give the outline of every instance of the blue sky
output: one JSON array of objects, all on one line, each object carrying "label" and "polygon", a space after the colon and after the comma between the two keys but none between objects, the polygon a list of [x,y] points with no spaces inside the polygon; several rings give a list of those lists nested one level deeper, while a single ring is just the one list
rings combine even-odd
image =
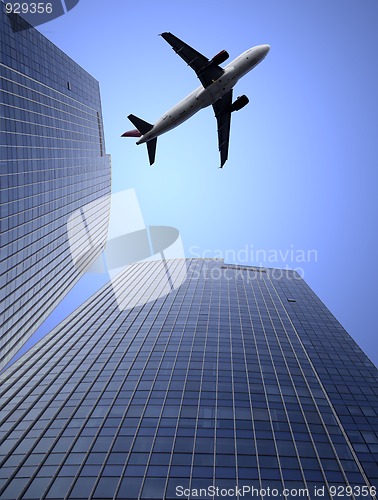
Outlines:
[{"label": "blue sky", "polygon": [[[135,187],[146,224],[170,225],[180,229],[187,257],[224,256],[229,262],[233,255],[249,264],[303,269],[304,278],[374,362],[378,364],[377,316],[377,282],[378,126],[378,4],[375,0],[287,1],[267,0],[148,1],[141,3],[122,0],[80,0],[78,6],[62,17],[39,27],[40,31],[97,79],[101,87],[107,153],[112,154],[113,192]],[[133,127],[126,118],[130,112],[152,123],[199,84],[195,75],[158,34],[169,30],[209,57],[226,48],[232,58],[253,45],[270,43],[271,51],[262,63],[238,83],[234,95],[247,94],[250,104],[233,115],[229,159],[223,170],[219,170],[216,124],[211,108],[205,109],[181,126],[158,139],[156,164],[149,168],[145,145],[135,146],[135,139],[121,139],[120,134]],[[77,304],[85,289],[88,295],[94,286],[92,278],[85,277],[79,290],[73,291],[42,330],[46,330]]]}]

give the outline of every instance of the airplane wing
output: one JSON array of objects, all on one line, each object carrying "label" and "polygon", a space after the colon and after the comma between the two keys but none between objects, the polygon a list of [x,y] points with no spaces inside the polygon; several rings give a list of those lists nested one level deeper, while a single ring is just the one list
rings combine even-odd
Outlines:
[{"label": "airplane wing", "polygon": [[228,157],[229,142],[230,132],[231,116],[232,94],[232,90],[216,101],[213,105],[215,116],[217,120],[218,130],[218,142],[221,160],[220,168],[222,168]]},{"label": "airplane wing", "polygon": [[214,62],[208,59],[203,55],[169,32],[163,32],[161,35],[172,47],[175,52],[196,72],[197,76],[205,88],[209,86],[213,81],[218,79],[222,75],[224,70]]}]

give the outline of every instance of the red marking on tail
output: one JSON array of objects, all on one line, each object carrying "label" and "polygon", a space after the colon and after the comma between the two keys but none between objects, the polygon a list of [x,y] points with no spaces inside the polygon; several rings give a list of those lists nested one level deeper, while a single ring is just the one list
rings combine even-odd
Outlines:
[{"label": "red marking on tail", "polygon": [[121,135],[123,136],[120,137],[141,137],[142,135],[137,129],[133,129],[133,130],[128,131]]}]

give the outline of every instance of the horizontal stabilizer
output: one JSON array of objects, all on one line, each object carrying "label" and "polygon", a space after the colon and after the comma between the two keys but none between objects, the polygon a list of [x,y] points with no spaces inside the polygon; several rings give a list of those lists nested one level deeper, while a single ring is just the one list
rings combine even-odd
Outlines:
[{"label": "horizontal stabilizer", "polygon": [[157,138],[155,138],[147,142],[147,146],[149,159],[150,165],[154,164],[156,151],[157,142]]},{"label": "horizontal stabilizer", "polygon": [[153,125],[141,119],[134,115],[130,114],[129,116],[128,114],[128,118],[132,123],[138,130],[143,135],[149,132],[153,127]]}]

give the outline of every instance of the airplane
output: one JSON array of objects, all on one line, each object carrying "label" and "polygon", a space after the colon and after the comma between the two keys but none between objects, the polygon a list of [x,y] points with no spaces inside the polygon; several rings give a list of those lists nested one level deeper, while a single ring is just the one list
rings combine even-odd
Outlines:
[{"label": "airplane", "polygon": [[168,31],[160,35],[170,44],[173,49],[195,72],[200,81],[201,85],[167,112],[154,124],[149,123],[132,114],[127,117],[136,128],[126,132],[121,136],[139,138],[136,144],[146,143],[148,151],[150,165],[154,164],[156,151],[157,137],[176,127],[188,119],[200,110],[208,106],[213,106],[218,128],[218,143],[220,154],[220,169],[224,165],[228,157],[231,117],[231,113],[239,110],[248,104],[249,100],[246,95],[240,96],[233,102],[233,88],[240,78],[250,71],[264,59],[270,50],[270,46],[266,44],[253,47],[244,52],[223,68],[219,66],[228,59],[229,55],[226,50],[222,50],[210,60]]}]

